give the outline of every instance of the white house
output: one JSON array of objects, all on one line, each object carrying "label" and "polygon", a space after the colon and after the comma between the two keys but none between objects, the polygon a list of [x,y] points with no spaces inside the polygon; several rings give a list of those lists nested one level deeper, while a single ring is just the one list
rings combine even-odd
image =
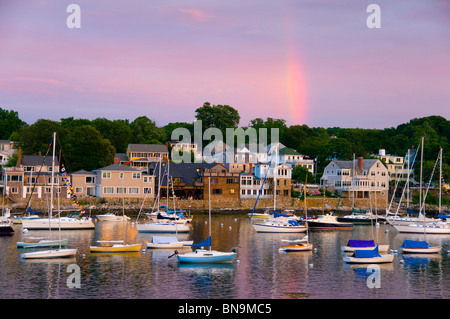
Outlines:
[{"label": "white house", "polygon": [[378,192],[382,196],[386,196],[389,188],[389,174],[387,169],[379,159],[364,159],[360,157],[358,159],[350,161],[345,161],[333,160],[325,167],[323,175],[321,179],[321,186],[332,191],[336,190],[340,194],[347,191],[349,197],[355,196],[355,198],[369,198],[369,192]]}]

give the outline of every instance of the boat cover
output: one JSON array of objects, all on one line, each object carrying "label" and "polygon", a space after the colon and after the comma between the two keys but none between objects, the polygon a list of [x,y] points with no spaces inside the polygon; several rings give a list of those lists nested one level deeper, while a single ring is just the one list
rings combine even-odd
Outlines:
[{"label": "boat cover", "polygon": [[425,241],[419,241],[409,240],[405,240],[402,245],[401,248],[428,248],[431,246]]},{"label": "boat cover", "polygon": [[38,214],[43,214],[45,213],[38,211],[34,211],[30,206],[29,208],[29,213]]},{"label": "boat cover", "polygon": [[291,214],[286,214],[274,212],[274,218],[281,217],[292,217],[295,215]]},{"label": "boat cover", "polygon": [[288,223],[293,226],[299,226],[298,222],[295,220],[288,220]]},{"label": "boat cover", "polygon": [[187,246],[198,247],[207,246],[211,246],[211,236],[209,237],[205,240],[201,242],[192,244],[190,245],[184,245]]},{"label": "boat cover", "polygon": [[381,257],[378,251],[378,246],[376,246],[375,249],[371,250],[355,250],[354,255],[353,253],[352,257],[359,258],[366,258]]},{"label": "boat cover", "polygon": [[153,236],[152,238],[152,242],[155,244],[168,244],[176,242],[178,242],[178,238],[175,236]]},{"label": "boat cover", "polygon": [[372,240],[349,240],[348,242],[348,246],[351,247],[357,247],[361,248],[366,247],[374,247],[375,245],[374,241]]},{"label": "boat cover", "polygon": [[407,208],[407,214],[419,214],[419,212],[413,211],[411,209]]},{"label": "boat cover", "polygon": [[448,219],[446,218],[450,219],[450,215],[445,215],[441,213],[439,213],[439,218],[442,219]]}]

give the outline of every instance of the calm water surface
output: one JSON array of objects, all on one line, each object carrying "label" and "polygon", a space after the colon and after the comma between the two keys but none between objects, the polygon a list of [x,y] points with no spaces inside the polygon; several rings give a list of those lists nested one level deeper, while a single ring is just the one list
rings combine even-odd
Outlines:
[{"label": "calm water surface", "polygon": [[[376,239],[381,243],[389,243],[392,249],[398,250],[404,239],[424,240],[424,235],[398,234],[392,226],[382,224],[378,227],[356,226],[353,231],[315,231],[309,233],[310,241],[314,246],[314,251],[290,253],[279,252],[278,248],[284,244],[281,240],[301,238],[305,234],[270,234],[256,233],[245,216],[212,216],[213,249],[228,251],[236,247],[238,254],[236,263],[219,265],[178,265],[176,258],[168,258],[174,250],[147,250],[141,253],[123,254],[94,254],[89,252],[89,246],[100,240],[126,240],[144,243],[151,240],[152,234],[139,234],[132,223],[110,222],[98,222],[95,230],[63,231],[63,236],[69,239],[68,248],[76,247],[78,251],[76,258],[54,260],[22,261],[19,254],[24,251],[16,249],[16,242],[28,237],[48,236],[47,231],[30,231],[23,234],[21,225],[14,225],[16,232],[13,237],[0,237],[0,265],[1,295],[3,299],[15,298],[64,299],[91,298],[152,299],[283,299],[301,298],[377,299],[395,298],[406,299],[445,299],[450,297],[450,235],[429,235],[426,239],[430,244],[443,246],[443,253],[432,256],[410,257],[395,253],[394,263],[381,265],[380,288],[369,288],[367,266],[352,266],[343,262],[341,248],[350,239]],[[180,235],[180,239],[204,240],[208,235],[207,216],[199,215],[194,217],[192,232]],[[81,288],[68,288],[67,281],[72,272],[67,267],[75,263],[81,271]]]}]

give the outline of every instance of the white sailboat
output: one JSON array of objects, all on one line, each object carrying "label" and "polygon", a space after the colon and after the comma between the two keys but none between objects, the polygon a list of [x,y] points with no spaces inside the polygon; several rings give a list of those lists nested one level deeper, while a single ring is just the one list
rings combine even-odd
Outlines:
[{"label": "white sailboat", "polygon": [[130,217],[129,217],[125,215],[121,216],[114,213],[104,213],[106,214],[96,215],[96,218],[100,221],[117,221],[130,220]]},{"label": "white sailboat", "polygon": [[[266,221],[262,223],[256,223],[252,225],[255,231],[261,233],[295,233],[306,232],[307,229],[305,225],[299,224],[297,220],[287,219],[283,217],[275,217],[276,213],[276,182],[278,166],[278,148],[276,148],[275,157],[275,164],[273,170],[274,196],[274,219]],[[261,185],[260,194],[263,187]]]},{"label": "white sailboat", "polygon": [[[450,234],[450,223],[446,221],[438,220],[430,222],[425,219],[421,221],[416,223],[403,225],[404,224],[393,224],[394,228],[399,232],[404,233],[412,233],[435,234]],[[442,148],[440,148],[438,158],[433,169],[423,201],[420,208],[419,214],[423,214],[425,206],[425,202],[431,182],[431,180],[433,177],[435,168],[438,161],[440,162],[440,176],[442,176]],[[439,188],[439,213],[441,213],[442,185],[442,181],[440,177]]]},{"label": "white sailboat", "polygon": [[[193,263],[197,264],[202,263],[232,263],[238,254],[233,250],[229,252],[224,252],[220,251],[212,250],[211,235],[211,196],[209,196],[209,237],[204,241],[196,244],[188,245],[194,247],[201,247],[201,248],[189,253],[179,253],[176,250],[173,254],[177,256],[178,262],[183,263]],[[208,250],[204,249],[203,246],[208,246],[211,248]],[[209,179],[209,195],[210,193],[210,177]],[[169,258],[173,256],[172,254]]]},{"label": "white sailboat", "polygon": [[424,241],[405,240],[402,245],[400,249],[403,253],[423,254],[427,254],[438,253],[442,250],[442,246],[431,246],[425,241]]},{"label": "white sailboat", "polygon": [[[72,257],[76,255],[78,249],[62,249],[62,245],[63,241],[61,239],[61,228],[58,229],[59,235],[59,248],[57,249],[48,250],[31,252],[27,253],[23,253],[20,255],[22,259],[34,259],[49,258],[53,258]],[[52,167],[51,182],[52,180],[51,189],[51,197],[50,202],[49,217],[47,220],[49,224],[49,231],[51,230],[50,223],[52,214],[53,204],[53,197],[54,179],[55,157],[56,131],[53,135],[53,148],[52,163]],[[61,218],[59,215],[59,219]]]},{"label": "white sailboat", "polygon": [[[307,231],[307,235],[301,239],[291,241],[291,243],[287,245],[285,245],[279,248],[279,251],[289,252],[290,251],[309,251],[313,249],[313,244],[309,243],[309,239],[308,230]],[[307,219],[307,208],[306,199],[306,195],[307,175],[306,178],[304,188],[304,215],[306,221]]]}]

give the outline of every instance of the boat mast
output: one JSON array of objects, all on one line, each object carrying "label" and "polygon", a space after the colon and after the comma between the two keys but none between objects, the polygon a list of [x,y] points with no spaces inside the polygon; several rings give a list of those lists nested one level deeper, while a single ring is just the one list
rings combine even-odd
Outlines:
[{"label": "boat mast", "polygon": [[56,132],[54,132],[53,134],[53,138],[52,153],[53,151],[52,158],[52,163],[51,182],[51,189],[50,195],[51,199],[50,199],[49,218],[49,228],[51,232],[51,222],[53,207],[53,194],[54,180],[55,160],[55,154],[56,136]]},{"label": "boat mast", "polygon": [[[211,241],[211,186],[210,188],[211,182],[210,182],[211,180],[209,176],[208,179],[208,201],[209,219],[209,236]],[[212,244],[211,242],[210,249],[211,251],[211,246]]]},{"label": "boat mast", "polygon": [[441,213],[441,206],[442,196],[441,192],[442,186],[442,161],[443,151],[441,146],[440,151],[440,167],[439,184],[439,217]]},{"label": "boat mast", "polygon": [[419,205],[420,209],[419,214],[419,219],[422,212],[422,178],[423,160],[424,140],[424,137],[422,137],[422,143],[421,141],[422,146],[421,151],[421,159],[420,174],[420,178],[419,195]]}]

